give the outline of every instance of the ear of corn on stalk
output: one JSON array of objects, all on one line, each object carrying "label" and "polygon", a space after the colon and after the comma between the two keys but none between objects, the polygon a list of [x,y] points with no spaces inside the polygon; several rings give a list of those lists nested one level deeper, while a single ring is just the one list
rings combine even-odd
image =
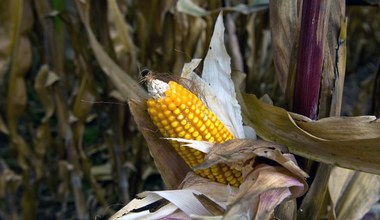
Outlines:
[{"label": "ear of corn on stalk", "polygon": [[[167,83],[155,79],[148,82],[148,90],[152,97],[147,100],[147,106],[148,112],[153,122],[157,127],[163,136],[169,138],[182,138],[190,140],[196,140],[221,143],[234,138],[232,134],[227,129],[223,124],[205,105],[197,96],[179,84],[173,81]],[[197,174],[214,181],[235,186],[239,186],[242,181],[241,173],[237,170],[231,168],[224,164],[217,164],[208,169],[195,171]],[[176,141],[170,140],[172,145],[178,153],[191,168],[200,164],[204,161],[205,154],[201,151],[183,146]]]}]

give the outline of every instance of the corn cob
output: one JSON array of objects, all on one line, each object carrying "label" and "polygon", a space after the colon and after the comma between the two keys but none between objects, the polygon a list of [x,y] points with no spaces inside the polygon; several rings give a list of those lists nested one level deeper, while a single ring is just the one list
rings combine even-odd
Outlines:
[{"label": "corn cob", "polygon": [[[149,91],[153,98],[147,99],[147,106],[148,112],[153,122],[158,128],[160,132],[164,137],[173,138],[182,138],[190,140],[196,140],[221,143],[234,138],[232,134],[227,129],[223,124],[202,102],[198,97],[188,90],[174,81],[170,81],[168,84],[159,80],[150,80],[148,87]],[[214,181],[235,186],[239,186],[242,181],[241,173],[237,170],[231,168],[224,164],[217,164],[208,169],[194,171],[199,175]],[[176,141],[171,141],[172,145],[178,153],[191,168],[200,164],[204,161],[205,154],[198,150],[182,146]]]}]

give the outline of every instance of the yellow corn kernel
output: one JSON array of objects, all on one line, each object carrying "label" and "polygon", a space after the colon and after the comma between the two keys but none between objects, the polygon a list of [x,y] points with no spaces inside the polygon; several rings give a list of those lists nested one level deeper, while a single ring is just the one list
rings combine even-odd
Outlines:
[{"label": "yellow corn kernel", "polygon": [[[175,82],[171,81],[167,84],[162,84],[168,88],[161,94],[152,98],[147,100],[147,110],[153,122],[164,137],[177,137],[192,140],[200,140],[221,143],[234,138],[232,134],[227,129],[216,117],[202,102],[198,97],[182,86]],[[198,174],[213,181],[228,184],[235,186],[239,186],[242,181],[241,172],[231,168],[224,164],[218,164],[208,169],[194,171]],[[197,150],[183,146],[179,143],[175,141],[171,141],[172,146],[191,168],[200,164],[204,161],[205,154]]]}]

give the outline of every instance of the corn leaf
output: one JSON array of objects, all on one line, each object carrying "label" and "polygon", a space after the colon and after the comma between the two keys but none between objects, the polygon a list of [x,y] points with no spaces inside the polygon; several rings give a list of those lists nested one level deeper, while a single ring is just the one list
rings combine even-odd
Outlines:
[{"label": "corn leaf", "polygon": [[336,167],[332,171],[329,183],[329,191],[334,209],[332,209],[333,213],[330,215],[337,219],[361,219],[380,198],[380,176],[362,172],[354,171]]},{"label": "corn leaf", "polygon": [[120,10],[115,0],[108,0],[109,5],[109,9],[113,23],[115,24],[115,28],[116,30],[115,32],[120,39],[122,47],[122,51],[128,56],[130,62],[127,64],[130,66],[129,70],[131,70],[138,67],[137,58],[137,49],[133,42],[131,34],[131,29],[127,23],[125,21],[123,15]]},{"label": "corn leaf", "polygon": [[209,14],[209,12],[197,5],[191,0],[179,0],[176,6],[178,11],[189,14],[189,15],[198,16],[204,16],[208,14]]},{"label": "corn leaf", "polygon": [[297,1],[293,0],[289,1],[275,0],[270,2],[269,6],[270,10],[270,25],[274,50],[273,53],[273,58],[279,83],[284,93],[286,89],[290,89],[287,85],[288,81],[292,79],[288,79],[290,68],[293,48],[295,48],[296,41],[295,41],[298,37],[299,24],[298,23],[298,16]]},{"label": "corn leaf", "polygon": [[83,22],[86,28],[87,33],[89,37],[91,46],[94,51],[94,54],[101,67],[104,72],[110,79],[115,86],[120,92],[126,100],[131,99],[138,100],[142,98],[147,98],[147,94],[145,90],[130,76],[121,69],[111,58],[105,51],[102,46],[98,41],[95,36],[90,26],[88,19],[88,3],[84,3],[80,1],[76,1],[77,5],[80,10],[82,22]]},{"label": "corn leaf", "polygon": [[323,64],[319,98],[318,118],[322,118],[332,116],[339,116],[341,108],[344,82],[345,77],[346,53],[345,54],[346,46],[346,35],[345,10],[345,1],[333,1],[330,5],[324,7],[330,7],[329,13],[326,17],[327,22],[327,30],[323,54]]},{"label": "corn leaf", "polygon": [[373,173],[380,174],[380,149],[377,144],[380,140],[380,121],[373,116],[349,117],[335,117],[324,119],[317,121],[313,121],[303,116],[288,112],[284,109],[266,104],[257,99],[254,95],[249,95],[245,94],[243,96],[246,107],[245,117],[250,120],[245,122],[254,127],[258,135],[266,140],[270,140],[287,146],[292,153],[314,160],[347,168]]}]

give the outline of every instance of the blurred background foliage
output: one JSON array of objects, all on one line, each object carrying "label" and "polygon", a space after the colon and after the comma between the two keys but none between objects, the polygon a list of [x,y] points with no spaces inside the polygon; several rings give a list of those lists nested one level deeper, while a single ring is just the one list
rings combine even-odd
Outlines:
[{"label": "blurred background foliage", "polygon": [[[283,106],[285,101],[274,72],[267,1],[250,1],[224,0],[192,1],[208,12],[206,16],[196,17],[179,11],[174,0],[110,0],[106,1],[22,0],[2,0],[0,4],[0,199],[0,219],[97,219],[109,216],[119,209],[138,193],[144,190],[158,190],[164,187],[141,135],[137,130],[125,100],[125,94],[120,94],[113,83],[107,76],[107,59],[99,55],[106,52],[122,70],[137,82],[141,81],[141,73],[146,68],[154,71],[178,75],[184,63],[194,58],[201,58],[205,56],[212,32],[213,24],[220,9],[225,7],[226,44],[232,59],[232,70],[247,73],[246,90],[259,96],[268,94],[277,106]],[[350,116],[372,114],[380,116],[380,7],[363,5],[347,7],[348,24],[347,43],[347,69],[342,114]],[[90,27],[102,47],[96,51],[89,37],[86,27]],[[83,2],[90,3],[87,15],[81,7]]]}]

